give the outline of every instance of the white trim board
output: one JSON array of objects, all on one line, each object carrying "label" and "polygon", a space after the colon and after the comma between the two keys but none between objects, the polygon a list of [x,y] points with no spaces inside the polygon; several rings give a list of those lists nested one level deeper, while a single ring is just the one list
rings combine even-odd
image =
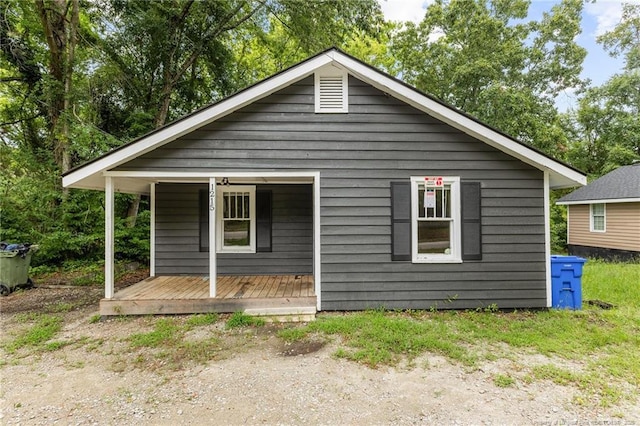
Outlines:
[{"label": "white trim board", "polygon": [[320,172],[314,172],[313,185],[313,232],[314,236],[313,251],[313,269],[316,300],[317,305],[316,307],[317,311],[322,311],[321,290],[321,225],[320,203],[321,197],[321,191]]},{"label": "white trim board", "polygon": [[551,187],[556,188],[586,185],[586,176],[557,161],[502,134],[470,118],[456,110],[444,105],[353,58],[335,49],[330,49],[230,97],[160,129],[63,176],[63,187],[69,187],[91,189],[103,189],[104,182],[102,174],[109,170],[174,140],[198,128],[214,121],[308,76],[326,65],[331,64],[344,69],[350,74],[436,118],[542,171],[548,171]]},{"label": "white trim board", "polygon": [[156,188],[155,183],[151,183],[149,191],[150,197],[150,276],[153,277],[155,276],[156,264],[156,199]]},{"label": "white trim board", "polygon": [[551,255],[551,237],[550,214],[550,196],[549,173],[545,171],[543,176],[544,184],[544,207],[545,247],[546,293],[547,308],[552,306],[552,287]]},{"label": "white trim board", "polygon": [[556,202],[557,205],[579,205],[602,204],[626,203],[640,202],[640,198],[624,198],[622,199],[616,199],[586,200],[576,201]]}]

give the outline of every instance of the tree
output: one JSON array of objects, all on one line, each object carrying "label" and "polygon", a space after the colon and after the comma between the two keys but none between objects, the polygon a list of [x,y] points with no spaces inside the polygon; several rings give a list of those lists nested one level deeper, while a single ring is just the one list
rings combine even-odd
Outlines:
[{"label": "tree", "polygon": [[563,89],[581,87],[583,83],[579,76],[586,51],[573,41],[580,32],[580,14],[583,6],[581,0],[564,0],[542,16],[541,21],[526,21],[530,2],[525,0],[504,1],[500,0],[437,0],[428,7],[424,20],[418,25],[409,23],[392,37],[392,49],[400,64],[402,78],[429,94],[466,112],[522,141],[542,149],[551,154],[560,154],[567,142],[554,104],[556,97]]},{"label": "tree", "polygon": [[[265,1],[261,0],[218,0],[214,1],[168,0],[150,2],[146,0],[106,0],[101,4],[106,12],[103,31],[106,35],[102,43],[105,55],[102,61],[103,71],[109,69],[118,89],[112,92],[111,105],[120,105],[127,113],[121,115],[128,118],[129,134],[120,136],[135,137],[227,95],[271,72],[279,71],[312,52],[340,43],[356,29],[368,30],[375,27],[381,16],[378,4],[373,0],[339,0],[324,2],[311,2],[296,0]],[[131,223],[135,223],[138,198],[132,202],[130,213]],[[260,71],[246,72],[247,69]]]},{"label": "tree", "polygon": [[41,21],[49,53],[48,68],[50,78],[50,93],[48,105],[49,113],[48,112],[50,138],[54,148],[55,159],[63,174],[71,168],[69,132],[69,120],[64,116],[70,113],[72,102],[74,63],[78,38],[79,16],[79,0],[35,0],[36,8]]},{"label": "tree", "polygon": [[611,56],[624,56],[625,64],[621,72],[613,76],[600,87],[589,88],[580,99],[578,111],[569,116],[569,126],[575,137],[576,142],[571,145],[570,154],[573,164],[597,178],[622,165],[630,164],[635,160],[640,159],[640,5],[625,4],[623,8],[622,21],[613,29],[597,39],[609,52]]}]

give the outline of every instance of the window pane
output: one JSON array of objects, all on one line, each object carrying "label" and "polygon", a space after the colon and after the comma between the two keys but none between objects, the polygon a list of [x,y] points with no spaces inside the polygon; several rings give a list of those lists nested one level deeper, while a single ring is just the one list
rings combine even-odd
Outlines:
[{"label": "window pane", "polygon": [[244,198],[242,193],[236,193],[236,214],[233,218],[242,218],[244,217],[243,212],[244,211],[243,202]]},{"label": "window pane", "polygon": [[451,216],[449,199],[450,189],[446,188],[444,189],[440,189],[436,190],[436,218],[450,218]]},{"label": "window pane", "polygon": [[594,230],[604,230],[604,217],[600,216],[598,217],[594,217],[593,220],[593,224]]},{"label": "window pane", "polygon": [[418,221],[418,253],[427,253],[450,254],[450,237],[451,233],[450,228],[451,221]]},{"label": "window pane", "polygon": [[249,235],[250,224],[250,220],[226,220],[224,223],[224,246],[250,246],[250,233]]},{"label": "window pane", "polygon": [[223,197],[223,218],[229,218],[230,211],[229,204],[229,194],[224,194]]},{"label": "window pane", "polygon": [[424,185],[418,188],[418,218],[451,218],[450,193],[450,186],[445,186],[445,188],[431,188],[425,193]]},{"label": "window pane", "polygon": [[250,218],[250,198],[248,193],[245,193],[244,198],[244,204],[243,202],[244,208],[244,215],[243,217],[247,219]]},{"label": "window pane", "polygon": [[600,216],[604,215],[604,204],[594,204],[592,207],[592,209],[594,216],[596,215]]},{"label": "window pane", "polygon": [[231,193],[229,194],[230,200],[230,210],[229,215],[228,217],[232,219],[237,217],[236,212],[236,195],[235,193]]}]

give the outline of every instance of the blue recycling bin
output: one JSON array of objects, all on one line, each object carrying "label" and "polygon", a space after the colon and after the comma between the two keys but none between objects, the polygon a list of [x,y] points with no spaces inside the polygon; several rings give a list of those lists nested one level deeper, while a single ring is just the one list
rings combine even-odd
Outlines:
[{"label": "blue recycling bin", "polygon": [[581,280],[584,262],[586,264],[586,259],[575,256],[566,256],[552,255],[551,260],[552,292],[552,308],[579,310],[582,308],[582,295]]}]

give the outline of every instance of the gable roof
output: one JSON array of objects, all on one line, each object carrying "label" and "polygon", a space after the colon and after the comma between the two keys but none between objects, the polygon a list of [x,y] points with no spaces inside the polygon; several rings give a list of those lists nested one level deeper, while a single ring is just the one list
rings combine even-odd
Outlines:
[{"label": "gable roof", "polygon": [[640,163],[621,167],[607,174],[559,199],[557,204],[561,205],[580,204],[590,204],[594,202],[603,203],[636,202],[640,202]]},{"label": "gable roof", "polygon": [[[468,115],[425,94],[397,79],[372,67],[353,57],[335,48],[331,48],[293,66],[220,101],[210,105],[139,138],[85,164],[71,170],[63,175],[63,187],[94,189],[104,189],[104,178],[103,173],[176,139],[313,74],[321,67],[332,65],[345,70],[351,75],[455,128],[540,170],[549,172],[549,181],[552,188],[573,187],[586,184],[586,176],[575,168],[555,160],[534,148],[524,144]],[[127,183],[123,181],[118,189],[127,193]],[[130,192],[139,192],[132,183]]]}]

